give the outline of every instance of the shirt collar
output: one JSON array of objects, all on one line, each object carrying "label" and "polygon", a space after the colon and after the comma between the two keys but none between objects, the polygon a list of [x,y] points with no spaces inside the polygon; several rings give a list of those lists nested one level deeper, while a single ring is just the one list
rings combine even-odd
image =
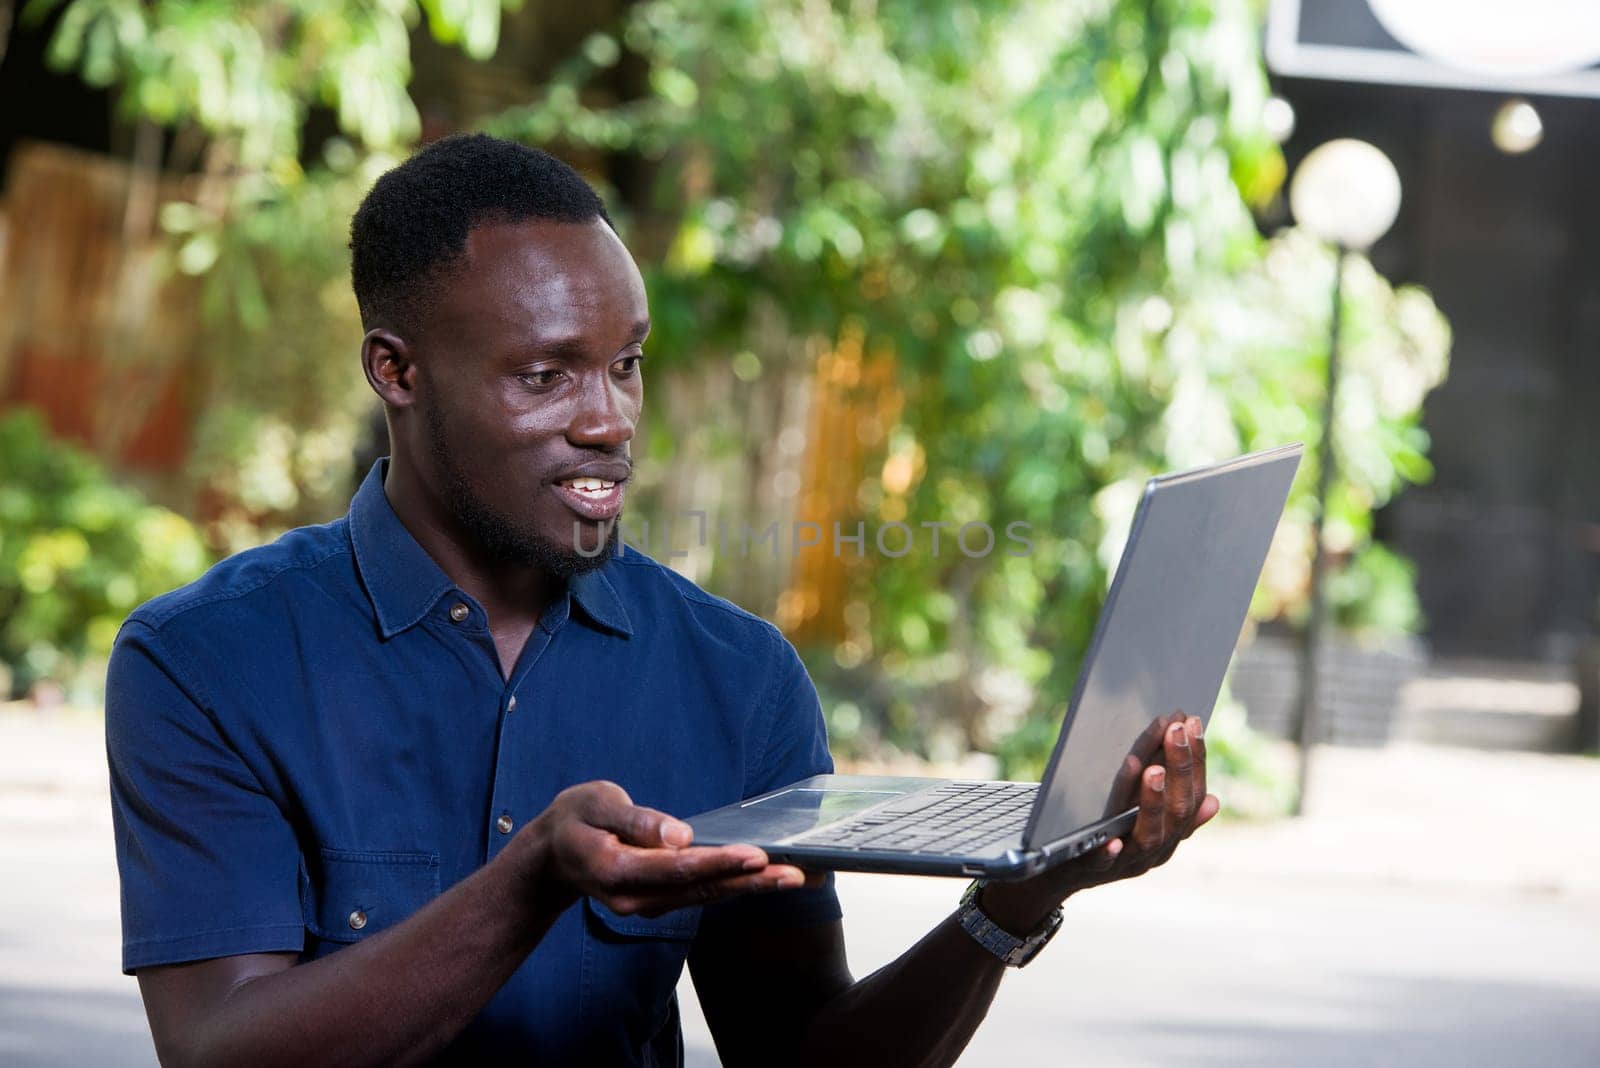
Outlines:
[{"label": "shirt collar", "polygon": [[[416,541],[392,509],[384,489],[389,459],[380,458],[366,476],[351,502],[348,525],[357,568],[373,606],[382,636],[387,639],[419,623],[443,595],[457,587]],[[610,565],[570,580],[567,593],[593,623],[625,636],[632,636],[631,621],[611,580],[606,576]]]},{"label": "shirt collar", "polygon": [[604,567],[588,573],[573,577],[569,582],[569,590],[573,600],[593,622],[626,637],[631,637],[633,632],[630,618],[626,612],[620,596],[607,575],[612,566],[609,562]]},{"label": "shirt collar", "polygon": [[373,606],[383,639],[388,639],[418,623],[444,594],[455,585],[406,529],[387,500],[384,488],[389,459],[381,457],[369,472],[352,500],[349,515],[349,529],[358,571]]}]

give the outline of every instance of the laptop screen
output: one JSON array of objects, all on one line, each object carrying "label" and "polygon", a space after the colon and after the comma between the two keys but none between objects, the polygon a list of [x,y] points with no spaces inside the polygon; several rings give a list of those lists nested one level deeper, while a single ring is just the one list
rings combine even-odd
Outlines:
[{"label": "laptop screen", "polygon": [[1210,717],[1299,461],[1302,446],[1294,445],[1244,457],[1217,466],[1151,480],[1142,499],[1087,654],[1068,715],[1024,837],[1025,847],[1038,848],[1136,805],[1139,769],[1160,752],[1161,732],[1177,712]]}]

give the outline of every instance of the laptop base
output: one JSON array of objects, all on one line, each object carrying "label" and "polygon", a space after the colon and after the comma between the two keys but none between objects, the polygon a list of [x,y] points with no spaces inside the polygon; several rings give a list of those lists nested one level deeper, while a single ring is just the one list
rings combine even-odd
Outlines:
[{"label": "laptop base", "polygon": [[1023,850],[1020,821],[1014,834],[977,850],[916,852],[908,849],[844,848],[832,843],[808,844],[805,840],[831,828],[880,817],[914,814],[942,791],[954,787],[1025,785],[925,778],[823,775],[694,818],[695,845],[752,844],[764,850],[771,861],[806,868],[1018,881],[1088,852],[1132,828],[1135,810],[1097,822],[1039,849]]}]

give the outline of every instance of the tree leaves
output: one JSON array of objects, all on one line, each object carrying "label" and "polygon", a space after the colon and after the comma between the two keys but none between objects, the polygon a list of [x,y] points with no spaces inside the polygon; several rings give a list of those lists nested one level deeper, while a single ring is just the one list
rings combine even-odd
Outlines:
[{"label": "tree leaves", "polygon": [[[502,131],[579,141],[599,118],[623,125],[626,145],[669,144],[660,200],[633,209],[678,231],[662,271],[649,270],[658,354],[748,353],[766,370],[794,356],[732,309],[765,292],[780,302],[788,334],[838,339],[851,323],[896,358],[906,396],[899,429],[922,450],[923,477],[893,493],[865,493],[865,521],[979,519],[997,530],[1019,520],[1033,525],[1036,553],[1006,564],[919,552],[855,569],[865,609],[850,616],[840,658],[855,689],[869,672],[877,701],[854,698],[861,746],[874,737],[915,745],[901,700],[959,719],[978,676],[1012,675],[1031,692],[1035,714],[1051,720],[1067,697],[1128,516],[1114,505],[1152,473],[1314,435],[1326,334],[1327,255],[1296,236],[1263,243],[1247,207],[1275,196],[1285,167],[1260,122],[1266,87],[1249,3],[1110,0],[994,5],[950,0],[855,7],[657,0],[633,7],[619,34],[649,71],[650,96],[613,107],[582,105],[589,68],[570,67],[540,102],[498,119]],[[1336,505],[1352,553],[1367,543],[1367,512],[1424,469],[1415,426],[1421,395],[1441,378],[1447,335],[1425,294],[1393,294],[1370,272],[1350,288],[1353,347],[1340,415],[1362,430],[1343,445],[1350,466]],[[1301,563],[1272,569],[1281,586],[1258,606],[1269,615],[1297,613],[1304,596],[1305,540],[1287,537]],[[1288,525],[1304,532],[1311,474],[1298,483]],[[982,713],[967,720],[972,744],[998,743]],[[1389,626],[1407,613],[1388,609],[1341,617]],[[1367,569],[1386,591],[1407,580],[1400,568]],[[1368,604],[1395,597],[1369,584],[1347,583]],[[813,661],[826,687],[835,657],[819,649]],[[953,615],[926,611],[932,594],[951,597]]]}]

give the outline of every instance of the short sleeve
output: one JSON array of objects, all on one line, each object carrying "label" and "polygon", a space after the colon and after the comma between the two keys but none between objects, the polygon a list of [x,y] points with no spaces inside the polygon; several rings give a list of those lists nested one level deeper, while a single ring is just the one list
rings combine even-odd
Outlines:
[{"label": "short sleeve", "polygon": [[[791,643],[773,631],[774,652],[767,697],[766,738],[758,765],[747,779],[745,798],[759,795],[813,775],[832,773],[834,767],[827,741],[826,729],[816,689]],[[834,878],[831,872],[821,887],[752,895],[732,899],[704,908],[700,930],[722,936],[729,928],[757,926],[806,926],[839,920],[842,914],[834,887]]]},{"label": "short sleeve", "polygon": [[291,825],[220,731],[183,660],[148,626],[136,620],[125,624],[112,653],[107,678],[106,735],[115,841],[121,884],[124,973],[143,967],[256,952],[302,951],[305,928],[299,901],[300,853]]}]

